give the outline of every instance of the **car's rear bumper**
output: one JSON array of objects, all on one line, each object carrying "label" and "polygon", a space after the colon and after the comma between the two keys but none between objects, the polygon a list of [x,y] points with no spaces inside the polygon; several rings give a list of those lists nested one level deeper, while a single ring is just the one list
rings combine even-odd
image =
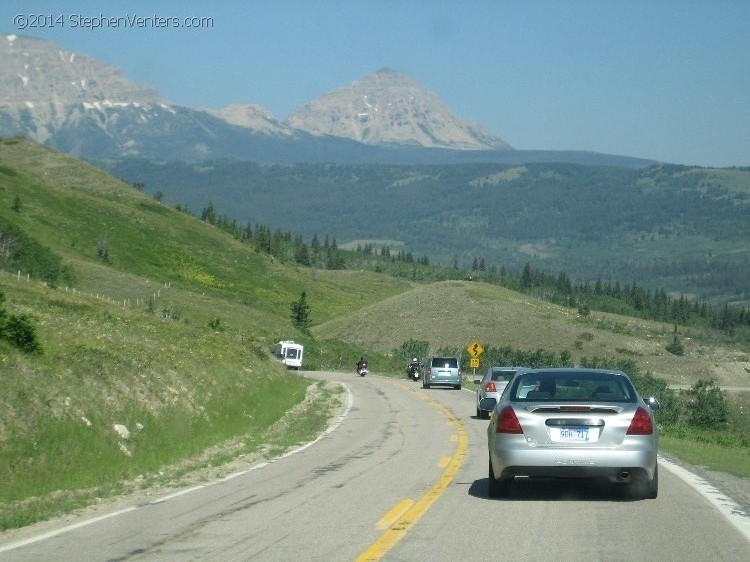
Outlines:
[{"label": "car's rear bumper", "polygon": [[499,480],[518,476],[549,477],[599,477],[613,481],[644,480],[649,481],[653,478],[657,461],[657,449],[649,447],[631,449],[568,447],[562,448],[542,447],[500,448],[490,449],[490,456],[494,473]]},{"label": "car's rear bumper", "polygon": [[428,384],[431,386],[454,386],[461,385],[462,381],[460,376],[458,377],[439,377],[437,376],[433,377],[431,376],[426,379]]}]

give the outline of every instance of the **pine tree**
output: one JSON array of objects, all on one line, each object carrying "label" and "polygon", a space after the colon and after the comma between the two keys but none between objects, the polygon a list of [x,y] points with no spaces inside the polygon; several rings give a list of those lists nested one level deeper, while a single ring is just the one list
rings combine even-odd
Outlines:
[{"label": "pine tree", "polygon": [[209,201],[207,206],[202,210],[201,216],[201,220],[210,224],[215,225],[216,223],[216,215],[214,206],[212,201]]},{"label": "pine tree", "polygon": [[522,271],[520,282],[522,289],[529,289],[532,285],[532,274],[530,265],[527,261]]},{"label": "pine tree", "polygon": [[310,308],[306,300],[306,293],[304,290],[301,294],[300,299],[291,303],[291,316],[294,326],[300,329],[306,329],[310,326],[311,322],[309,317],[310,313]]},{"label": "pine tree", "polygon": [[294,257],[296,262],[304,266],[311,266],[310,254],[309,250],[307,246],[304,242],[299,242],[295,249]]},{"label": "pine tree", "polygon": [[320,243],[316,233],[315,233],[312,239],[311,243],[310,248],[314,257],[318,255],[320,251]]}]

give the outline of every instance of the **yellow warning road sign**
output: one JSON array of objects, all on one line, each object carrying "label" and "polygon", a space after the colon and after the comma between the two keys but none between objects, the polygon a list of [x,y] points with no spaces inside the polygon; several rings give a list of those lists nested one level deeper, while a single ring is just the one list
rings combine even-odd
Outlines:
[{"label": "yellow warning road sign", "polygon": [[474,358],[477,358],[483,353],[484,349],[479,342],[474,341],[466,348],[470,356]]}]

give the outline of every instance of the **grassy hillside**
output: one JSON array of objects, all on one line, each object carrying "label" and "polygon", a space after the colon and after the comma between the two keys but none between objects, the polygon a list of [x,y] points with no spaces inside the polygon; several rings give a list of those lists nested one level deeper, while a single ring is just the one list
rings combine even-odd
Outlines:
[{"label": "grassy hillside", "polygon": [[[122,482],[137,477],[148,481],[178,461],[198,457],[210,446],[233,440],[232,455],[252,451],[265,442],[306,439],[324,426],[333,397],[308,408],[305,427],[273,434],[284,415],[317,388],[309,380],[289,374],[267,355],[277,339],[307,338],[291,325],[290,304],[305,290],[314,323],[351,312],[407,289],[409,284],[385,276],[292,268],[258,253],[212,226],[160,204],[144,194],[79,161],[24,140],[0,140],[0,224],[10,236],[0,234],[0,264],[16,252],[20,235],[58,258],[69,274],[51,283],[22,271],[0,271],[5,313],[29,319],[41,345],[42,353],[24,353],[0,337],[0,516],[0,528],[24,524],[62,509],[70,509],[118,490]],[[125,426],[130,434],[124,438],[114,427]]]},{"label": "grassy hillside", "polygon": [[[351,287],[346,274],[331,274],[321,271],[313,280],[309,271],[295,271],[256,253],[212,226],[160,204],[141,192],[80,161],[25,141],[10,140],[0,143],[0,162],[7,172],[0,172],[0,215],[30,234],[40,243],[49,247],[74,269],[80,290],[103,293],[116,299],[144,297],[141,287],[134,287],[135,293],[129,293],[130,282],[118,287],[115,273],[127,273],[155,282],[223,297],[275,315],[287,316],[288,303],[304,289],[312,301],[320,300],[321,306],[314,306],[315,322],[405,289],[406,285],[378,276],[360,279]],[[106,244],[107,258],[102,260],[97,249]],[[20,210],[12,211],[15,200],[20,201]],[[360,291],[364,282],[368,291]]]},{"label": "grassy hillside", "polygon": [[409,339],[428,341],[433,352],[443,347],[457,346],[461,348],[476,340],[486,346],[500,347],[505,346],[530,350],[541,348],[558,353],[567,350],[575,363],[582,357],[621,357],[634,360],[643,371],[649,371],[673,384],[691,385],[701,378],[715,378],[719,384],[727,386],[750,386],[750,350],[717,343],[718,334],[686,329],[681,334],[685,350],[685,356],[675,356],[665,350],[673,337],[673,325],[596,312],[587,317],[580,317],[575,309],[565,308],[525,296],[494,285],[467,281],[446,281],[417,287],[347,315],[335,318],[314,327],[313,332],[317,337],[337,339],[385,352],[391,351]]}]

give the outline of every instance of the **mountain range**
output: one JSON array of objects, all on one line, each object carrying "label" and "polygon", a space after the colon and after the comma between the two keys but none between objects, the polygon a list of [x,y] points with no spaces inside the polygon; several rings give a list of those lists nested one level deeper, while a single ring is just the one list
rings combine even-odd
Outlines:
[{"label": "mountain range", "polygon": [[614,165],[637,168],[653,163],[649,160],[579,151],[520,151],[476,123],[470,123],[454,115],[434,93],[406,75],[386,67],[312,101],[281,121],[265,108],[249,103],[237,103],[221,109],[188,108],[168,101],[150,86],[132,83],[122,72],[83,53],[74,53],[48,41],[23,36],[0,35],[0,137],[21,135],[84,159],[97,160],[137,157],[156,160],[198,161],[227,158],[273,163],[306,162],[417,164],[489,162],[513,163],[554,161]]}]

